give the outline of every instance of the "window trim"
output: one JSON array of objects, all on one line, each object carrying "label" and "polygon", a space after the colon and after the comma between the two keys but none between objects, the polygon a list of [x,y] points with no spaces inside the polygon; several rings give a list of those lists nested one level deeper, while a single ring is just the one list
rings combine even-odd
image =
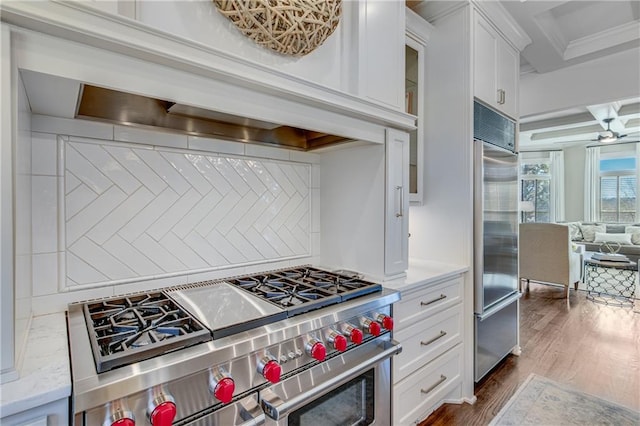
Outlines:
[{"label": "window trim", "polygon": [[[547,210],[539,210],[537,204],[537,197],[534,196],[534,208],[533,212],[534,218],[534,222],[538,221],[537,212],[546,213],[549,218],[551,218],[551,183],[552,177],[551,173],[552,167],[552,163],[551,158],[544,156],[540,156],[538,157],[534,157],[521,160],[520,165],[519,187],[520,193],[519,197],[523,201],[523,195],[524,181],[529,181],[531,180],[536,181],[535,195],[538,193],[538,185],[537,181],[547,181],[549,186],[549,199],[547,200],[548,208]],[[544,164],[548,167],[548,172],[544,174],[526,174],[523,169],[528,165],[538,165],[540,164]],[[525,214],[531,214],[531,212],[524,212],[520,211],[520,222],[523,223]]]}]

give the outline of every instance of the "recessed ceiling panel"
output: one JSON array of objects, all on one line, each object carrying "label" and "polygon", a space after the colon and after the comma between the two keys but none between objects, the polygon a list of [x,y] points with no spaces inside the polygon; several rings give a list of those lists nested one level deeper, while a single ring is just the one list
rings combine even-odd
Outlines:
[{"label": "recessed ceiling panel", "polygon": [[549,10],[549,12],[554,19],[556,26],[562,33],[568,42],[593,35],[628,23],[634,20],[631,3],[630,1],[570,1]]}]

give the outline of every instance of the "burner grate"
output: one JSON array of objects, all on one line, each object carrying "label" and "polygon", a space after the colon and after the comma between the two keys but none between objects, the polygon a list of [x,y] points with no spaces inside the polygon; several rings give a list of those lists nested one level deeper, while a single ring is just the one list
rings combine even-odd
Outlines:
[{"label": "burner grate", "polygon": [[211,339],[209,331],[162,292],[147,294],[133,295],[84,304],[85,319],[89,329],[96,367],[99,373],[133,362],[144,360],[167,352]]},{"label": "burner grate", "polygon": [[382,286],[358,278],[330,272],[311,267],[302,267],[225,280],[230,284],[235,285],[261,298],[287,310],[289,317],[308,311],[382,290]]}]

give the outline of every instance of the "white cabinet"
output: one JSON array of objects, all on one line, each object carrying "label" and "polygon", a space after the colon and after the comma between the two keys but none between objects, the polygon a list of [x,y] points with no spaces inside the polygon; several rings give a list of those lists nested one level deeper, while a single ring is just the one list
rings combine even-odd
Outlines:
[{"label": "white cabinet", "polygon": [[474,96],[492,107],[515,119],[518,119],[518,92],[519,58],[518,51],[505,41],[492,25],[476,11],[474,25]]},{"label": "white cabinet", "polygon": [[464,358],[463,343],[464,328],[462,275],[436,282],[420,285],[402,293],[402,299],[393,306],[395,328],[392,337],[403,345],[402,353],[393,358],[393,424],[401,425],[416,424],[423,420],[447,398],[459,399],[461,395]]},{"label": "white cabinet", "polygon": [[409,175],[409,197],[411,204],[422,205],[424,194],[424,164],[425,122],[425,49],[433,27],[425,20],[410,9],[406,7],[406,35],[405,58],[405,111],[416,116],[416,129],[410,132]]},{"label": "white cabinet", "polygon": [[403,49],[405,37],[405,3],[396,1],[373,0],[359,1],[358,32],[358,95],[400,110],[404,110],[404,93],[402,89],[404,76],[404,53]]},{"label": "white cabinet", "polygon": [[36,407],[32,407],[25,410],[9,416],[0,418],[0,423],[4,426],[36,426],[59,425],[65,425],[70,424],[69,419],[69,398],[62,398]]},{"label": "white cabinet", "polygon": [[409,182],[409,133],[393,129],[387,129],[386,134],[386,182],[385,243],[384,272],[387,278],[404,274],[408,264],[408,224],[409,202],[408,190]]}]

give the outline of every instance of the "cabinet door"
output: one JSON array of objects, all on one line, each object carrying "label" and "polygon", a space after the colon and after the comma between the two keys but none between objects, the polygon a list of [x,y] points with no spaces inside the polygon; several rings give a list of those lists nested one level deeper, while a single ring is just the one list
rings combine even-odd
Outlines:
[{"label": "cabinet door", "polygon": [[498,106],[497,77],[496,68],[497,58],[496,45],[497,41],[495,32],[488,22],[476,14],[476,21],[474,31],[474,96],[496,109]]},{"label": "cabinet door", "polygon": [[424,140],[426,115],[425,108],[425,53],[426,45],[433,28],[429,23],[410,9],[406,7],[405,83],[406,111],[416,116],[416,129],[410,132],[410,140],[409,147],[410,155],[409,182],[409,196],[411,204],[422,205],[424,192],[423,166],[424,160]]},{"label": "cabinet door", "polygon": [[400,110],[404,107],[404,97],[402,92],[404,71],[404,61],[405,19],[404,2],[372,0],[359,1],[359,17],[358,21],[359,29],[358,63],[359,77],[358,82],[360,95]]},{"label": "cabinet door", "polygon": [[385,238],[385,275],[388,277],[404,273],[408,265],[408,220],[409,198],[408,194],[409,178],[409,133],[393,129],[387,129],[386,138],[386,180],[387,184],[386,193]]},{"label": "cabinet door", "polygon": [[476,13],[474,32],[474,96],[495,109],[504,113],[512,118],[517,120],[518,102],[519,52],[507,43],[488,21]]},{"label": "cabinet door", "polygon": [[497,88],[504,91],[499,108],[506,114],[515,119],[518,119],[518,90],[519,68],[519,52],[500,38],[497,42]]}]

